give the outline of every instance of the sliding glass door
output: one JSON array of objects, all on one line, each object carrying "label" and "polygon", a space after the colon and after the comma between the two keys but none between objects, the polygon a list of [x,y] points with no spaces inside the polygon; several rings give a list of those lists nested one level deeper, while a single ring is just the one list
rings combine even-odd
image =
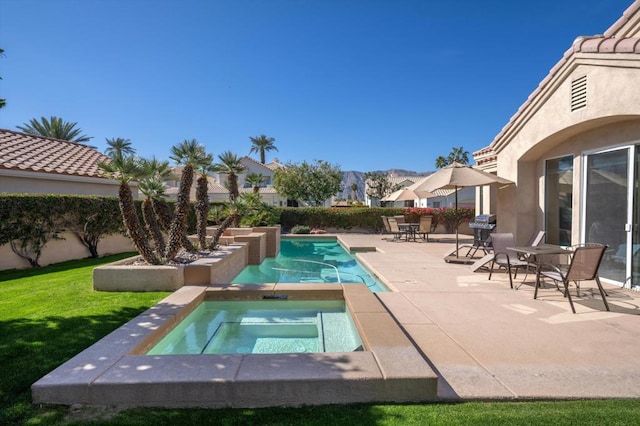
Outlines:
[{"label": "sliding glass door", "polygon": [[638,186],[633,172],[638,161],[635,146],[587,154],[584,173],[584,207],[583,211],[584,241],[601,243],[609,246],[600,269],[600,276],[623,285],[629,286],[633,276],[632,269],[637,268],[634,262],[635,247],[639,247],[637,243],[637,219],[633,220],[638,214],[636,191],[629,190]]}]

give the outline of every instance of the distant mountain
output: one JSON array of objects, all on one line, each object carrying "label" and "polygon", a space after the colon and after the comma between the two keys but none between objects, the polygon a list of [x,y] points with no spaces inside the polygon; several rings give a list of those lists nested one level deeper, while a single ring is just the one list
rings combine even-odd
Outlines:
[{"label": "distant mountain", "polygon": [[[364,172],[354,171],[343,171],[343,182],[342,180],[343,191],[337,194],[335,198],[350,199],[355,199],[354,194],[350,186],[355,183],[357,186],[357,200],[364,201],[365,198],[364,193],[365,189]],[[433,172],[421,172],[409,171],[401,169],[390,169],[388,170],[384,170],[374,171],[379,173],[392,174],[398,176],[427,176]]]}]

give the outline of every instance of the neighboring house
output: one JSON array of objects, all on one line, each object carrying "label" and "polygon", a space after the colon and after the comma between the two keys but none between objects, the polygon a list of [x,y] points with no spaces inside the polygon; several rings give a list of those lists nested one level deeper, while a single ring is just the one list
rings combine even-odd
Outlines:
[{"label": "neighboring house", "polygon": [[[414,205],[415,207],[432,208],[455,208],[455,189],[440,189],[433,192],[437,196],[417,200]],[[475,188],[468,187],[458,189],[458,208],[469,207],[475,207],[475,200],[476,202],[475,193],[476,193]]]},{"label": "neighboring house", "polygon": [[610,282],[628,286],[640,286],[640,258],[636,249],[640,243],[640,94],[640,1],[635,1],[624,13],[622,17],[601,35],[578,37],[489,146],[473,154],[478,168],[494,173],[517,183],[499,188],[482,188],[478,194],[477,210],[481,213],[497,213],[497,231],[514,232],[518,243],[524,243],[538,230],[546,230],[546,242],[567,245],[588,242],[604,243],[610,246],[600,270],[600,276]]},{"label": "neighboring house", "polygon": [[[284,198],[280,197],[273,188],[273,177],[276,169],[283,166],[276,160],[264,165],[245,155],[241,161],[246,171],[238,175],[238,184],[240,194],[253,192],[253,187],[245,181],[248,174],[255,173],[261,173],[265,178],[265,182],[260,186],[259,193],[263,202],[272,206],[286,206],[287,202]],[[208,194],[210,203],[220,203],[229,201],[229,191],[226,187],[227,178],[227,174],[213,174],[208,178],[209,182]],[[173,169],[177,179],[167,182],[167,187],[166,194],[170,199],[175,199],[177,195],[179,184],[179,176],[183,167],[179,166]],[[190,196],[192,200],[195,199],[195,182],[197,178],[197,171],[194,176],[194,182]]]},{"label": "neighboring house", "polygon": [[[0,128],[0,192],[11,193],[39,193],[118,196],[118,182],[98,176],[98,163],[107,161],[108,157],[92,148],[78,143],[22,133]],[[132,189],[135,195],[137,191],[135,184]]]},{"label": "neighboring house", "polygon": [[[407,187],[420,180],[424,177],[416,176],[400,176],[390,175],[388,178],[389,182],[394,185],[399,185],[400,188]],[[369,187],[369,183],[368,179],[365,183],[365,199],[364,203],[370,207],[380,207],[380,200],[377,198],[368,196]],[[402,207],[405,205],[404,201],[399,201],[395,203],[394,202],[394,206]]]},{"label": "neighboring house", "polygon": [[[0,193],[14,193],[118,196],[119,183],[99,176],[97,163],[108,161],[108,157],[94,149],[78,143],[26,134],[0,128]],[[49,241],[43,248],[39,263],[43,266],[68,260],[85,258],[89,255],[88,251],[71,232],[63,232],[60,239]],[[99,243],[99,254],[116,253],[132,251],[133,247],[129,239],[119,234],[106,236]],[[28,263],[11,251],[9,244],[0,245],[0,270],[28,267]],[[131,184],[133,194],[137,197],[137,184]]]}]

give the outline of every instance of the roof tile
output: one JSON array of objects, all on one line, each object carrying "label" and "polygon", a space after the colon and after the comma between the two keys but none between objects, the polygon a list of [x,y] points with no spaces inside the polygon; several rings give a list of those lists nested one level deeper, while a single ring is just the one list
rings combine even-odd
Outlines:
[{"label": "roof tile", "polygon": [[108,160],[107,156],[90,147],[77,143],[22,133],[4,129],[0,129],[0,169],[11,169],[62,174],[75,176],[98,177],[98,168],[97,164]]}]

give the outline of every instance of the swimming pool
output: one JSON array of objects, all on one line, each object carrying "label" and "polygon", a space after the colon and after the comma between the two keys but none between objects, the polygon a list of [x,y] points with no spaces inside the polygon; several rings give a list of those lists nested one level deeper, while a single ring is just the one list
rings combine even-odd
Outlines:
[{"label": "swimming pool", "polygon": [[344,302],[339,300],[323,301],[297,301],[264,300],[260,301],[204,301],[189,315],[150,350],[146,355],[205,354],[263,354],[296,353],[348,352],[362,350],[362,342]]},{"label": "swimming pool", "polygon": [[249,265],[245,268],[231,281],[235,284],[260,283],[363,283],[373,292],[388,292],[388,288],[358,262],[354,254],[349,252],[335,239],[282,238],[280,248],[280,253],[274,258],[267,258],[259,265]]}]

